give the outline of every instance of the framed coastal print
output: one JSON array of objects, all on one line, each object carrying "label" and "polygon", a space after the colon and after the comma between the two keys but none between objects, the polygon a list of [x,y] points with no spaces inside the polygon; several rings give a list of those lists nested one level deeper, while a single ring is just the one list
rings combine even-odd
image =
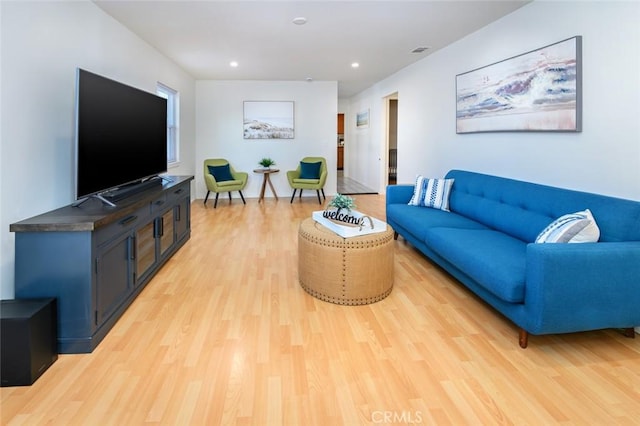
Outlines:
[{"label": "framed coastal print", "polygon": [[294,101],[244,101],[243,108],[243,131],[244,139],[294,139]]},{"label": "framed coastal print", "polygon": [[361,128],[367,128],[369,125],[369,109],[367,109],[356,114],[356,127],[360,129]]},{"label": "framed coastal print", "polygon": [[582,85],[581,36],[576,36],[490,65],[488,65],[456,76],[456,133],[527,131],[580,132],[582,125]]}]

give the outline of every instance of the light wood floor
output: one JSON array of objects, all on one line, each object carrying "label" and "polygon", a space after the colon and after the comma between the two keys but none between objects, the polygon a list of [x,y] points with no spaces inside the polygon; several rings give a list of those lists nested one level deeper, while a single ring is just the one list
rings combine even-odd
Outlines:
[{"label": "light wood floor", "polygon": [[[629,339],[611,330],[556,336],[531,336],[528,349],[519,348],[516,327],[478,299],[400,239],[395,244],[395,286],[389,297],[372,305],[353,307],[325,303],[303,292],[297,281],[297,232],[299,221],[320,207],[315,196],[294,201],[269,199],[263,204],[249,198],[245,207],[236,196],[232,204],[222,197],[216,210],[197,199],[192,205],[192,237],[151,282],[92,354],[64,355],[31,387],[1,388],[1,425],[151,425],[362,425],[372,424],[479,425],[507,424],[522,425],[588,425],[637,424],[640,417],[640,338]],[[384,219],[384,198],[380,195],[355,196],[359,210]]]}]

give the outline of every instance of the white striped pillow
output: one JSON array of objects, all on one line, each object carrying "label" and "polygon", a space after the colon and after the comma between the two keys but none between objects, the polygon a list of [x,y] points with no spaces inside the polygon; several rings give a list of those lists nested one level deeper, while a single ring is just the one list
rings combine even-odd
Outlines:
[{"label": "white striped pillow", "polygon": [[600,231],[589,209],[586,210],[561,216],[546,227],[537,237],[535,243],[574,243],[597,242],[600,235]]},{"label": "white striped pillow", "polygon": [[421,206],[449,211],[449,197],[454,180],[455,179],[440,179],[426,178],[417,174],[415,183],[413,195],[408,204],[415,206]]}]

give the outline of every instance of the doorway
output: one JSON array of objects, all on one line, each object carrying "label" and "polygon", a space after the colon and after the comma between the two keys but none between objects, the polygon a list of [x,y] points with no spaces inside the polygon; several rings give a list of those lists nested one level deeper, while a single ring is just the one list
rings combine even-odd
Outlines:
[{"label": "doorway", "polygon": [[377,194],[377,191],[367,187],[359,182],[345,175],[345,160],[349,142],[345,140],[345,116],[343,113],[339,113],[337,119],[338,126],[337,131],[337,192],[344,195],[365,194]]},{"label": "doorway", "polygon": [[386,145],[387,149],[386,174],[386,181],[387,185],[395,185],[397,182],[397,140],[398,118],[398,94],[394,93],[386,98],[387,124]]}]

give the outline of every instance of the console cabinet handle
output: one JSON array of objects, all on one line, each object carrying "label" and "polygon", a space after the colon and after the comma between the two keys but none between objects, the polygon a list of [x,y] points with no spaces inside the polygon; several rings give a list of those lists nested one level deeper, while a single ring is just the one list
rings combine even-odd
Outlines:
[{"label": "console cabinet handle", "polygon": [[157,238],[161,237],[163,234],[163,217],[159,217],[155,219],[154,226],[154,237]]},{"label": "console cabinet handle", "polygon": [[128,239],[128,243],[129,259],[134,260],[136,259],[136,248],[135,237],[129,237]]},{"label": "console cabinet handle", "polygon": [[119,224],[123,226],[128,225],[128,224],[133,222],[133,221],[137,220],[137,215],[132,215],[120,221]]}]

